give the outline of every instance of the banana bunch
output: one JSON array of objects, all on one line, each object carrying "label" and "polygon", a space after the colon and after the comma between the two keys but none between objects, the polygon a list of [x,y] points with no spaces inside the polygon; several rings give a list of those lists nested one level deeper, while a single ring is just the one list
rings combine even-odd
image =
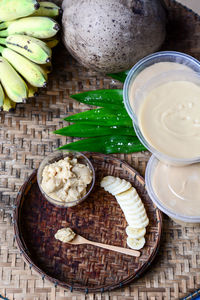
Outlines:
[{"label": "banana bunch", "polygon": [[61,8],[51,2],[34,0],[1,0],[0,3],[0,109],[6,111],[13,111],[17,103],[25,103],[27,99],[36,96],[39,88],[47,87],[48,73],[51,73],[51,68],[52,48],[56,46],[59,41],[56,35],[60,28],[59,24],[55,20],[61,13]]},{"label": "banana bunch", "polygon": [[123,212],[127,221],[128,225],[126,228],[127,240],[127,245],[131,248],[137,250],[143,248],[145,244],[145,240],[146,228],[148,226],[149,222],[144,205],[141,200],[135,188],[133,188],[130,182],[120,178],[111,176],[107,176],[102,179],[100,184],[104,189],[110,193],[115,197]]}]

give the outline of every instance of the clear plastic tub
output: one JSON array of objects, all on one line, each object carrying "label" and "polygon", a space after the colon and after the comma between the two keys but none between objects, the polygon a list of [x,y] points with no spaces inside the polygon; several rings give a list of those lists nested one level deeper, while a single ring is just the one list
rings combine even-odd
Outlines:
[{"label": "clear plastic tub", "polygon": [[154,203],[161,211],[167,215],[177,223],[181,225],[186,226],[190,224],[200,226],[200,215],[198,216],[188,216],[179,214],[171,210],[164,205],[157,196],[153,188],[152,181],[155,169],[159,161],[153,154],[148,162],[145,174],[145,178],[146,188],[149,195],[151,199]]},{"label": "clear plastic tub", "polygon": [[[52,204],[58,207],[64,207],[62,208],[71,207],[77,205],[83,201],[88,197],[92,190],[94,186],[95,180],[95,171],[92,164],[88,158],[83,154],[79,152],[70,150],[66,150],[60,151],[59,150],[52,153],[45,157],[41,163],[40,163],[37,174],[37,181],[41,192],[46,199]],[[41,184],[42,180],[42,176],[43,170],[45,166],[51,164],[64,158],[66,157],[70,157],[71,159],[76,158],[79,164],[80,163],[86,165],[90,170],[92,174],[92,179],[91,183],[87,186],[86,190],[86,194],[83,197],[73,201],[60,201],[56,199],[50,197],[42,188]]]},{"label": "clear plastic tub", "polygon": [[[149,143],[145,138],[140,129],[137,115],[143,100],[144,94],[157,85],[167,81],[174,80],[179,80],[183,79],[183,74],[185,80],[189,80],[196,83],[200,83],[199,75],[200,73],[200,62],[192,57],[183,53],[172,51],[166,51],[162,52],[158,52],[148,56],[139,61],[130,71],[128,75],[124,84],[123,93],[124,104],[127,111],[129,115],[133,121],[133,125],[136,133],[138,137],[145,147],[155,155],[159,159],[170,164],[174,165],[178,165],[182,166],[200,161],[200,157],[190,158],[186,159],[177,157],[173,157],[169,156],[164,153],[160,152],[151,145]],[[184,72],[180,69],[181,70],[168,70],[167,69],[165,73],[161,72],[156,74],[150,78],[145,82],[141,81],[141,82],[137,79],[139,74],[144,70],[149,67],[160,62],[169,62],[176,63],[180,64],[180,68],[187,68]],[[131,103],[130,98],[130,92],[132,84],[135,84],[136,88],[134,92],[134,103]]]}]

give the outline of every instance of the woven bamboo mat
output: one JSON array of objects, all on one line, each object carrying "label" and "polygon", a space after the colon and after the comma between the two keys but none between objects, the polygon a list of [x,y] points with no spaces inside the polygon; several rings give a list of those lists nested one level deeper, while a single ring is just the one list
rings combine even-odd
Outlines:
[{"label": "woven bamboo mat", "polygon": [[[12,220],[13,202],[17,192],[24,181],[39,164],[43,157],[57,147],[66,142],[66,138],[53,135],[52,131],[61,127],[65,124],[61,119],[65,116],[88,109],[85,105],[79,104],[69,98],[69,94],[87,90],[106,88],[116,88],[122,86],[118,82],[102,76],[94,72],[86,70],[73,60],[61,46],[54,53],[54,70],[50,77],[49,86],[35,99],[24,105],[19,104],[15,114],[0,114],[0,229],[0,295],[5,296],[10,300],[58,300],[101,299],[105,300],[156,299],[179,299],[200,287],[200,228],[188,227],[184,228],[174,223],[165,216],[164,221],[164,230],[159,253],[153,264],[144,275],[125,288],[101,295],[71,293],[66,290],[54,287],[51,283],[44,280],[24,263],[14,240]],[[169,10],[169,16],[168,35],[163,49],[178,50],[192,55],[200,60],[200,20],[197,15],[171,0],[165,0]],[[128,162],[143,175],[150,153],[137,153],[139,154],[117,156]],[[68,142],[73,141],[69,137]]]}]

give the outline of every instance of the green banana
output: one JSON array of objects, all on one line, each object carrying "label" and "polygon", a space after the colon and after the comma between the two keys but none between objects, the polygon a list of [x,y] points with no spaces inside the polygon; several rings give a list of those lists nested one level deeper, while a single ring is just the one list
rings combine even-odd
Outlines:
[{"label": "green banana", "polygon": [[38,88],[33,86],[28,83],[27,82],[28,92],[28,98],[32,98],[38,96]]},{"label": "green banana", "polygon": [[0,58],[0,80],[3,87],[5,91],[9,98],[15,102],[24,102],[27,98],[27,90],[23,80],[21,78],[14,69],[5,58],[1,57]]},{"label": "green banana", "polygon": [[51,49],[42,41],[38,39],[24,35],[11,35],[6,38],[0,38],[0,44],[2,44],[13,50],[26,57],[30,60],[36,63],[41,64],[45,64],[49,62],[50,62],[52,53]]},{"label": "green banana", "polygon": [[9,22],[4,21],[6,22],[0,22],[0,30],[2,30],[8,28],[8,26],[14,21],[9,21],[11,22],[7,21]]},{"label": "green banana", "polygon": [[45,85],[42,87],[46,87],[46,86],[48,79],[48,73],[46,69],[47,69],[47,67],[43,67],[43,65],[41,65],[35,64],[36,69],[40,72],[41,72],[41,73],[44,77],[46,81]]},{"label": "green banana", "polygon": [[17,34],[24,34],[32,37],[44,39],[54,37],[52,36],[56,35],[60,28],[59,24],[54,20],[50,18],[46,17],[39,17],[35,16],[37,17],[32,17],[22,18],[13,22],[12,23],[8,25],[7,29],[3,30],[0,31],[0,37],[6,37],[10,35]]},{"label": "green banana", "polygon": [[39,7],[40,6],[37,0],[1,0],[0,3],[0,20],[3,21],[7,21],[16,19],[30,15],[36,11]]},{"label": "green banana", "polygon": [[4,98],[5,97],[3,89],[0,83],[0,110],[2,110]]},{"label": "green banana", "polygon": [[13,112],[15,109],[16,105],[17,104],[6,96],[8,95],[6,95],[3,102],[3,110],[9,112]]},{"label": "green banana", "polygon": [[42,1],[39,3],[40,5],[39,9],[35,11],[32,15],[33,16],[45,16],[49,17],[54,18],[58,16],[62,13],[62,9],[54,3],[45,1]]},{"label": "green banana", "polygon": [[4,48],[1,52],[3,57],[6,58],[16,71],[22,75],[30,84],[36,87],[45,87],[47,83],[46,79],[43,73],[44,72],[40,66],[31,61],[12,50],[8,48]]},{"label": "green banana", "polygon": [[46,45],[50,48],[54,48],[59,42],[59,39],[55,37],[55,38],[50,39],[46,40],[45,41]]}]

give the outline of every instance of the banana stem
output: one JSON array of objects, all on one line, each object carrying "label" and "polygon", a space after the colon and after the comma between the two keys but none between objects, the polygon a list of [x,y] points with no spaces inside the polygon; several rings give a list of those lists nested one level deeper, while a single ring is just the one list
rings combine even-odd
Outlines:
[{"label": "banana stem", "polygon": [[6,45],[6,39],[4,38],[0,38],[0,44],[2,45]]},{"label": "banana stem", "polygon": [[5,30],[0,31],[0,37],[6,37],[10,34],[8,34],[8,30],[7,29]]}]

